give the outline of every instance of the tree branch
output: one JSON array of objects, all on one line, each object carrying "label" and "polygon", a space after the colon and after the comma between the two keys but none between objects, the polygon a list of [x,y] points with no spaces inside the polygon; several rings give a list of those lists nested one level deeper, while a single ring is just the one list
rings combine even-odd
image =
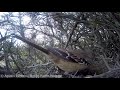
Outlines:
[{"label": "tree branch", "polygon": [[41,51],[47,54],[49,54],[49,51],[46,49],[42,48],[42,47],[35,44],[21,37],[17,35],[14,35],[13,33],[13,37],[14,37],[21,40],[22,41],[28,44]]},{"label": "tree branch", "polygon": [[120,68],[116,68],[118,69],[114,69],[105,73],[98,75],[88,77],[90,78],[120,78]]},{"label": "tree branch", "polygon": [[[74,32],[74,31],[79,23],[80,22],[76,22],[71,32],[66,45],[65,47],[66,49],[68,45]],[[79,14],[77,18],[78,18],[79,20],[80,16]]]}]

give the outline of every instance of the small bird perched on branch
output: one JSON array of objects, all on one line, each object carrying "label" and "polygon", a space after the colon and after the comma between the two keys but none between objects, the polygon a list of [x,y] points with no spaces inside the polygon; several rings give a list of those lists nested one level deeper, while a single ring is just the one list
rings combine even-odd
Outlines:
[{"label": "small bird perched on branch", "polygon": [[90,64],[87,60],[91,58],[90,53],[89,54],[85,52],[80,52],[77,50],[73,51],[69,50],[61,49],[51,47],[47,47],[46,49],[33,43],[29,41],[24,38],[14,34],[12,34],[12,36],[18,39],[19,39],[24,42],[43,52],[48,56],[49,56],[49,57],[53,63],[57,66],[62,70],[69,73],[70,72],[74,72],[81,71],[85,70],[89,68]]},{"label": "small bird perched on branch", "polygon": [[[86,58],[79,57],[80,55],[78,56],[71,52],[67,50],[61,49],[50,47],[49,47],[45,49],[44,48],[33,43],[17,35],[12,35],[16,38],[19,39],[28,44],[43,52],[48,55],[52,62],[62,70],[66,72],[75,72],[79,70],[83,70],[87,68],[88,68],[89,63],[84,59]],[[76,54],[76,51],[75,52]]]},{"label": "small bird perched on branch", "polygon": [[79,70],[83,70],[87,68],[89,64],[84,58],[80,58],[75,55],[72,53],[66,50],[64,50],[56,48],[55,48],[50,47],[46,49],[49,51],[49,57],[51,58],[51,62],[52,60],[55,64],[56,65],[61,69],[64,71],[69,72],[74,72]]},{"label": "small bird perched on branch", "polygon": [[87,75],[94,75],[96,72],[96,74],[100,74],[107,71],[107,70],[106,66],[105,66],[103,61],[97,62],[99,61],[94,60],[95,58],[94,54],[93,54],[90,49],[90,52],[87,48],[87,50],[70,50],[55,48],[51,47],[47,47],[46,49],[33,43],[29,41],[23,37],[17,36],[19,35],[11,34],[13,35],[9,35],[1,38],[0,41],[1,42],[10,37],[11,36],[16,38],[28,44],[41,51],[51,58],[51,61],[62,70],[69,73],[70,72],[78,72],[79,70],[80,74],[83,74],[84,72],[84,76]]}]

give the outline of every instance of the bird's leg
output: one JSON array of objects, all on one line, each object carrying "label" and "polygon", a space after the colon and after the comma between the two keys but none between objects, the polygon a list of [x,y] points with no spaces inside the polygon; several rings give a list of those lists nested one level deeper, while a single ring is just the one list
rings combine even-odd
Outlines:
[{"label": "bird's leg", "polygon": [[75,77],[75,76],[78,72],[80,70],[77,70],[74,74],[73,76]]},{"label": "bird's leg", "polygon": [[64,76],[67,77],[72,78],[76,78],[76,75],[79,70],[77,71],[73,73],[74,72],[68,73],[70,72],[64,72]]}]

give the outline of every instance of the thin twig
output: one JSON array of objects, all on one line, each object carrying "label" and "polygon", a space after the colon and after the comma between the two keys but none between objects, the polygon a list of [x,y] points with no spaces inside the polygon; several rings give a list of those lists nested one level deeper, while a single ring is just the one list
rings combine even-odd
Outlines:
[{"label": "thin twig", "polygon": [[25,67],[28,68],[32,68],[40,66],[41,67],[42,66],[46,66],[52,63],[50,62],[48,63],[42,64],[38,64],[30,66]]},{"label": "thin twig", "polygon": [[119,68],[120,66],[119,59],[119,55],[117,53],[116,63],[118,66]]},{"label": "thin twig", "polygon": [[108,70],[112,70],[111,69],[107,62],[103,56],[104,55],[99,56],[101,57],[105,64],[108,69]]},{"label": "thin twig", "polygon": [[[74,31],[79,23],[80,22],[76,22],[71,32],[66,45],[65,47],[66,49],[68,45],[74,32]],[[77,18],[79,19],[80,15],[79,14]]]}]

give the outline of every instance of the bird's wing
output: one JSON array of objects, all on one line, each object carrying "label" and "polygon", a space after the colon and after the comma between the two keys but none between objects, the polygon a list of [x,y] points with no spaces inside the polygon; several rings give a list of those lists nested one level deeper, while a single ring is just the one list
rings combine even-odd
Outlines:
[{"label": "bird's wing", "polygon": [[56,56],[63,59],[64,60],[71,62],[73,62],[83,64],[89,64],[84,58],[80,58],[75,55],[72,53],[66,50],[58,49],[59,48],[54,48],[50,47],[49,49],[48,47],[48,51],[49,51]]}]

